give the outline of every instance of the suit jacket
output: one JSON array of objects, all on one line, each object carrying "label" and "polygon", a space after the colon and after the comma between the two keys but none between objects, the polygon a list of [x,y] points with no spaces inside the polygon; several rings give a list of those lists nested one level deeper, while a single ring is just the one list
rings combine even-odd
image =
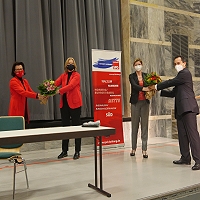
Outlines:
[{"label": "suit jacket", "polygon": [[[195,96],[193,89],[192,75],[191,75],[190,71],[186,68],[185,68],[179,72],[175,78],[168,80],[158,84],[157,86],[157,90],[162,90],[161,92],[161,96],[170,97],[175,97],[175,117],[180,116],[184,113],[188,112],[199,113],[199,109],[196,101]],[[171,90],[163,90],[163,89],[174,86],[176,86]]]},{"label": "suit jacket", "polygon": [[68,73],[64,73],[60,75],[60,78],[59,76],[57,80],[56,78],[55,85],[58,86],[62,86],[59,90],[60,96],[61,94],[60,103],[60,108],[64,107],[63,106],[63,99],[62,95],[66,95],[66,97],[69,107],[73,109],[77,108],[82,106],[82,97],[80,89],[80,75],[78,72],[74,71],[71,76],[67,85]]},{"label": "suit jacket", "polygon": [[[143,91],[142,90],[143,87],[139,85],[139,82],[136,72],[133,73],[129,75],[129,79],[131,86],[131,90],[130,103],[132,104],[136,104],[138,101],[139,91]],[[142,73],[142,75],[143,81],[144,79],[147,74],[148,73]],[[145,100],[148,102],[149,104],[149,100]]]},{"label": "suit jacket", "polygon": [[[21,81],[16,77],[13,77],[10,81],[9,85],[10,89],[10,95],[9,114],[7,115],[12,116],[24,116],[25,112],[26,98],[32,98],[36,99],[37,97],[37,93],[34,92],[31,88],[27,80],[25,79],[23,79],[24,87]],[[28,113],[28,120],[29,118],[29,111]],[[27,110],[28,112],[28,108],[27,106]]]}]

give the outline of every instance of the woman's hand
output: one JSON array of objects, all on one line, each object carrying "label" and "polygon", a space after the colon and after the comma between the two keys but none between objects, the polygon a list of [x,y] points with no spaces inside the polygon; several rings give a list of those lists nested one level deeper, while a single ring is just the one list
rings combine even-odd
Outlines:
[{"label": "woman's hand", "polygon": [[56,92],[56,94],[60,94],[58,89]]},{"label": "woman's hand", "polygon": [[48,96],[45,96],[38,93],[38,98],[39,100],[48,99]]},{"label": "woman's hand", "polygon": [[143,87],[142,90],[143,91],[147,92],[151,90],[147,87]]}]

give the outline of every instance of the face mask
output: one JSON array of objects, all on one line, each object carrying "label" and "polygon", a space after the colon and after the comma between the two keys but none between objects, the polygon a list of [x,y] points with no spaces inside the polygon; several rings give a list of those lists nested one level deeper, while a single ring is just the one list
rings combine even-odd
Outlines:
[{"label": "face mask", "polygon": [[15,72],[15,75],[20,78],[22,78],[24,75],[24,70],[19,71]]},{"label": "face mask", "polygon": [[142,69],[142,65],[136,65],[135,68],[136,71],[140,71]]},{"label": "face mask", "polygon": [[183,70],[183,66],[181,65],[176,65],[175,68],[177,71],[178,72],[182,70]]},{"label": "face mask", "polygon": [[75,66],[73,64],[69,64],[68,66],[67,64],[67,69],[71,71],[75,69]]}]

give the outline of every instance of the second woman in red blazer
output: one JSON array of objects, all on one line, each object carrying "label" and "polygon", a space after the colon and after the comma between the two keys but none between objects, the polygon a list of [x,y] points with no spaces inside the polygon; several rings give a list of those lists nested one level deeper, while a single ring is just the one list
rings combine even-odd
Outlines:
[{"label": "second woman in red blazer", "polygon": [[[82,97],[80,89],[80,74],[75,70],[77,70],[77,66],[75,61],[74,58],[70,57],[66,60],[64,68],[65,72],[59,76],[55,82],[56,87],[57,86],[61,86],[61,87],[58,91],[58,92],[61,96],[60,101],[60,107],[62,123],[63,126],[67,126],[74,125],[72,126],[81,125],[81,118],[80,120],[82,101]],[[68,149],[69,139],[67,139],[62,141],[62,151],[60,155],[59,154],[58,159],[68,156],[68,152],[67,154]],[[76,138],[75,141],[75,153],[73,157],[73,159],[77,159],[80,157],[81,145],[81,138]]]}]

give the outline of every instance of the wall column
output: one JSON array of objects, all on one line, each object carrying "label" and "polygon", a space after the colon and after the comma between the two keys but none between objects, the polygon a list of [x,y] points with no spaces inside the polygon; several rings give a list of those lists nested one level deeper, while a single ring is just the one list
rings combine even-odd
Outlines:
[{"label": "wall column", "polygon": [[130,95],[130,91],[129,74],[131,73],[130,56],[130,9],[129,0],[121,0],[121,33],[122,39],[121,43],[122,47],[122,57],[121,61],[122,71],[123,95],[124,105],[124,116],[122,117],[129,117],[130,115],[130,105],[129,101]]}]

